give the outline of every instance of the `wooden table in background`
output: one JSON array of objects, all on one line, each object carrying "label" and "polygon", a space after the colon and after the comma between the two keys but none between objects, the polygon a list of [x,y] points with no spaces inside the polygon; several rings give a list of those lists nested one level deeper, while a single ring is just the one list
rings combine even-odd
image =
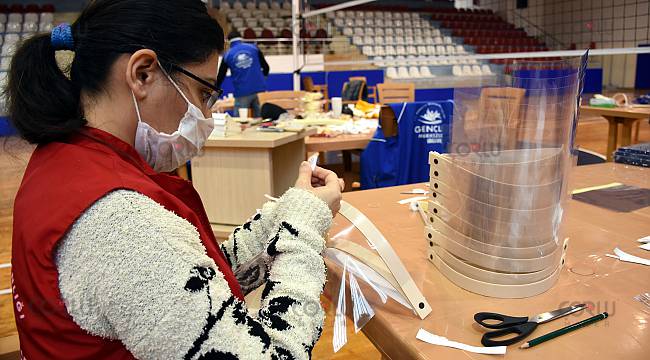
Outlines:
[{"label": "wooden table in background", "polygon": [[192,179],[194,186],[200,194],[210,221],[214,225],[223,225],[226,232],[234,226],[243,224],[266,200],[263,195],[279,196],[295,183],[300,163],[305,160],[305,137],[314,134],[317,130],[311,129],[297,133],[291,132],[275,133],[257,131],[254,127],[238,134],[229,133],[227,137],[209,137],[201,155],[194,158],[191,163]]},{"label": "wooden table in background", "polygon": [[580,111],[582,115],[600,116],[605,118],[609,124],[607,152],[606,156],[608,161],[612,161],[614,151],[616,151],[618,136],[617,124],[622,124],[621,146],[629,146],[632,142],[632,128],[635,122],[641,119],[646,119],[650,118],[650,107],[607,108],[588,106],[581,106]]},{"label": "wooden table in background", "polygon": [[364,150],[373,137],[374,135],[374,131],[366,134],[356,134],[358,135],[344,134],[333,137],[324,137],[310,136],[305,141],[307,153],[313,153],[318,152],[322,153],[330,151],[342,151],[344,167],[345,171],[350,171],[352,167],[351,151],[356,150]]},{"label": "wooden table in background", "polygon": [[[650,268],[637,264],[626,263],[604,256],[616,247],[631,254],[648,258],[648,252],[638,248],[637,239],[650,234],[650,207],[627,213],[619,213],[569,199],[565,212],[564,225],[566,234],[570,239],[566,264],[555,286],[541,295],[523,299],[502,299],[486,297],[469,292],[457,286],[440,273],[426,258],[427,246],[423,236],[424,226],[419,214],[409,211],[408,206],[396,204],[398,200],[411,196],[399,193],[424,185],[409,185],[397,187],[346,193],[343,198],[366,214],[390,242],[433,309],[426,319],[421,320],[410,311],[391,300],[385,305],[380,304],[377,295],[371,290],[363,292],[377,313],[362,330],[386,359],[486,359],[491,357],[425,343],[416,339],[416,332],[421,328],[452,340],[478,346],[484,330],[473,321],[473,314],[482,311],[497,312],[512,315],[532,315],[566,306],[586,302],[594,307],[588,313],[583,312],[541,325],[528,340],[607,310],[611,316],[606,320],[530,349],[520,350],[517,345],[509,346],[505,359],[560,359],[583,360],[608,359],[647,359],[650,352],[650,309],[641,303],[633,300],[633,296],[650,290]],[[650,169],[610,163],[574,168],[573,187],[582,188],[614,182],[647,187],[650,183]],[[353,241],[365,241],[358,231],[349,231],[349,222],[338,216],[330,233],[330,237],[343,236]],[[326,294],[335,307],[339,281],[340,269],[332,265],[329,270]],[[326,321],[334,321],[334,309],[329,310]]]}]

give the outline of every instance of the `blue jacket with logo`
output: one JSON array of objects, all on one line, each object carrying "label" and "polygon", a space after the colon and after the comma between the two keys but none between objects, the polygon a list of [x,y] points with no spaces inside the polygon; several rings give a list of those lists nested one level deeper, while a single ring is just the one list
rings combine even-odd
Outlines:
[{"label": "blue jacket with logo", "polygon": [[227,69],[230,69],[232,82],[234,87],[234,97],[241,97],[265,91],[266,90],[265,75],[268,75],[268,65],[259,49],[255,45],[242,42],[243,41],[233,41],[230,48],[224,57],[220,68],[217,83],[219,87],[225,76]]},{"label": "blue jacket with logo", "polygon": [[430,151],[447,152],[454,109],[453,101],[449,101],[421,102],[390,104],[398,120],[398,135],[392,138],[386,138],[379,127],[374,137],[361,155],[361,183],[363,189],[401,185],[429,181],[429,172],[428,155]]}]

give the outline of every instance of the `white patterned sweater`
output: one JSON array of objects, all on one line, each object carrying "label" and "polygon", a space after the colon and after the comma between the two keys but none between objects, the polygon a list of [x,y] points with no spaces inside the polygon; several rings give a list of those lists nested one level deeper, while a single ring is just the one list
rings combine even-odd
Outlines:
[{"label": "white patterned sweater", "polygon": [[260,310],[254,313],[233,295],[225,279],[205,250],[194,226],[142,194],[126,190],[114,191],[93,204],[73,225],[56,252],[60,291],[68,312],[79,326],[91,334],[114,340],[120,340],[137,359],[309,359],[314,345],[321,335],[324,314],[319,301],[325,282],[325,266],[321,253],[325,246],[323,236],[332,223],[332,213],[324,202],[305,190],[291,189],[276,203],[267,203],[257,215],[235,231],[220,247],[236,273],[245,294],[260,286],[264,286]]}]

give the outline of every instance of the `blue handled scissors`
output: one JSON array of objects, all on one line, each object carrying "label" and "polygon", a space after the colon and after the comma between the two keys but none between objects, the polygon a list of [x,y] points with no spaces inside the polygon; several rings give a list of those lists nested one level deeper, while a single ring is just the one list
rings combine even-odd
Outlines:
[{"label": "blue handled scissors", "polygon": [[[586,308],[586,303],[563,308],[529,317],[514,317],[497,313],[484,312],[480,312],[474,315],[474,320],[485,328],[494,329],[499,330],[487,332],[482,336],[481,343],[485,346],[506,346],[511,345],[527,337],[536,329],[538,325],[566,316]],[[493,339],[501,337],[515,333],[518,336],[502,340],[495,340]],[[485,320],[497,321],[489,323]]]}]

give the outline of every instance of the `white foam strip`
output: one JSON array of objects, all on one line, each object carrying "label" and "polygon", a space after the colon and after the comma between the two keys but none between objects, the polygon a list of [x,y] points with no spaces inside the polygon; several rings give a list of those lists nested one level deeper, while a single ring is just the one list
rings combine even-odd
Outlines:
[{"label": "white foam strip", "polygon": [[650,266],[650,259],[646,259],[632,255],[629,254],[623,251],[618,248],[614,248],[614,252],[618,257],[620,261],[622,261]]},{"label": "white foam strip", "polygon": [[[348,65],[371,64],[388,61],[400,64],[410,64],[423,61],[432,60],[470,59],[479,60],[502,59],[537,58],[550,57],[568,57],[583,56],[586,50],[564,50],[560,51],[547,51],[533,52],[511,53],[485,54],[472,54],[456,55],[434,56],[421,57],[410,59],[376,59],[348,61],[338,61],[318,63],[306,63],[311,66],[316,65]],[[635,47],[631,48],[620,48],[598,49],[589,50],[589,56],[615,55],[632,54],[645,54],[650,53],[650,47]]]},{"label": "white foam strip", "polygon": [[444,337],[433,334],[423,329],[419,329],[416,338],[420,340],[430,344],[449,347],[458,349],[474,353],[482,354],[495,355],[502,355],[506,354],[507,346],[485,347],[478,347],[465,344],[453,341],[451,341]]},{"label": "white foam strip", "polygon": [[640,243],[650,243],[650,236],[646,236],[637,240]]},{"label": "white foam strip", "polygon": [[0,269],[6,268],[10,268],[11,267],[11,263],[3,263],[1,264],[0,265]]},{"label": "white foam strip", "polygon": [[412,197],[398,201],[398,204],[402,205],[411,203],[427,199],[427,196],[414,196],[416,197]]},{"label": "white foam strip", "polygon": [[641,247],[641,249],[650,251],[650,243],[646,243],[644,244],[639,246],[640,249]]},{"label": "white foam strip", "polygon": [[1,289],[0,291],[0,295],[8,295],[12,294],[12,290],[10,289]]}]

